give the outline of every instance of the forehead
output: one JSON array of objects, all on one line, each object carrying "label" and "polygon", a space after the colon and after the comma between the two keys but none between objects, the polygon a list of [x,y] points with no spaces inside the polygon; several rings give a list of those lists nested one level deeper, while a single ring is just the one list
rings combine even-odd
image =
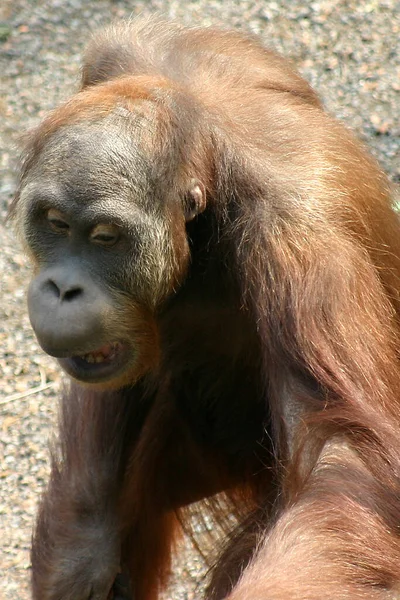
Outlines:
[{"label": "forehead", "polygon": [[143,219],[147,215],[157,215],[162,211],[163,199],[158,193],[153,173],[153,162],[154,150],[151,146],[154,138],[151,123],[146,127],[143,120],[114,114],[97,122],[73,123],[60,127],[46,138],[40,149],[29,161],[18,194],[16,208],[17,227],[22,231],[32,215],[52,207],[76,217],[83,224],[94,219],[118,221],[125,224],[141,215]]},{"label": "forehead", "polygon": [[121,119],[107,118],[99,122],[89,123],[81,123],[62,127],[52,135],[42,149],[28,177],[36,182],[60,187],[66,192],[72,193],[75,199],[82,202],[94,200],[97,194],[103,195],[115,191],[116,186],[121,192],[125,189],[139,190],[147,186],[149,175],[149,161],[144,155],[144,149],[141,140],[143,134],[140,127],[126,126]]}]

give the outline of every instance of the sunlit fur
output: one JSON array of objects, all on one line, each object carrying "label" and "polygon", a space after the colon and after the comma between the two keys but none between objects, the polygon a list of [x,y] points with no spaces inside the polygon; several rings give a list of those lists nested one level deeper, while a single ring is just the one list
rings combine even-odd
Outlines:
[{"label": "sunlit fur", "polygon": [[[63,399],[58,450],[54,451],[51,480],[40,507],[32,554],[34,600],[106,600],[119,567],[130,574],[134,600],[154,600],[168,580],[171,549],[179,532],[190,533],[200,547],[204,537],[189,529],[190,503],[202,500],[204,508],[214,510],[216,558],[205,595],[210,600],[392,600],[400,597],[400,372],[398,359],[400,300],[400,228],[387,179],[353,136],[323,110],[317,96],[288,63],[241,33],[185,28],[156,19],[143,19],[112,27],[96,36],[89,45],[83,67],[82,90],[45,120],[29,140],[20,188],[13,209],[17,219],[24,213],[24,186],[32,180],[50,141],[74,126],[121,116],[132,124],[132,141],[139,142],[152,173],[152,188],[161,220],[150,221],[156,252],[140,263],[139,280],[153,281],[155,291],[146,306],[155,335],[133,337],[139,345],[154,339],[155,361],[148,344],[141,369],[114,391],[85,389],[74,383]],[[201,182],[207,198],[204,212],[185,225],[183,193],[192,177]],[[138,133],[138,115],[145,111],[148,127]],[[169,286],[167,292],[159,294],[163,269]],[[142,284],[133,273],[128,288]],[[129,299],[123,321],[129,318]]]}]

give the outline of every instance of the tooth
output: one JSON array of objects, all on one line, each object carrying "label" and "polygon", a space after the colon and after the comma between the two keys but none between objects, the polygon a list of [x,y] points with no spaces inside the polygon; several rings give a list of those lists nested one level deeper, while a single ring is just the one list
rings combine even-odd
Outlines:
[{"label": "tooth", "polygon": [[104,361],[104,357],[100,355],[98,355],[94,357],[94,362],[96,363],[100,363]]},{"label": "tooth", "polygon": [[95,356],[94,358],[93,354],[88,354],[85,356],[85,360],[89,363],[94,363],[95,361]]}]

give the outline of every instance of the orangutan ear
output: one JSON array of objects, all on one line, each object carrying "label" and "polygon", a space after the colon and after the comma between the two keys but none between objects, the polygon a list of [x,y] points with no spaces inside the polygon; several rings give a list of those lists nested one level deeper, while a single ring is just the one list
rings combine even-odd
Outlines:
[{"label": "orangutan ear", "polygon": [[196,216],[204,211],[206,207],[206,194],[204,185],[200,181],[196,179],[192,179],[190,182],[190,186],[185,197],[184,212],[186,221],[188,222],[194,219]]}]

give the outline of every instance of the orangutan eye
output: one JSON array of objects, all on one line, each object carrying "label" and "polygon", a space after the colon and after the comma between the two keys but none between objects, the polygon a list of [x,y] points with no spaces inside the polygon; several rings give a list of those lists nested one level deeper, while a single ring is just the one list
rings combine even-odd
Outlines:
[{"label": "orangutan eye", "polygon": [[106,246],[112,246],[118,241],[119,237],[119,232],[118,228],[114,225],[104,224],[99,224],[91,231],[90,238],[91,242],[101,245]]},{"label": "orangutan eye", "polygon": [[50,226],[52,230],[58,233],[67,233],[70,227],[63,214],[59,211],[55,209],[49,209],[47,213],[47,219]]}]

